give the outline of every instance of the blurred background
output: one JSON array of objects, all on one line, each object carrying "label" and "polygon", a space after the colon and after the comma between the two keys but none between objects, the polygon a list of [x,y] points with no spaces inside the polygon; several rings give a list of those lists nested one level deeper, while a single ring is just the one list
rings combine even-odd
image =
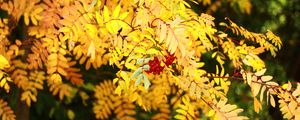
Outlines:
[{"label": "blurred background", "polygon": [[[264,33],[268,30],[270,30],[280,37],[283,43],[283,46],[276,57],[274,58],[270,55],[261,56],[266,64],[267,70],[267,74],[273,75],[275,81],[282,84],[288,81],[300,82],[300,12],[300,0],[197,0],[202,4],[193,4],[193,9],[198,13],[207,13],[212,15],[215,19],[215,24],[226,21],[223,19],[227,17],[234,21],[237,25],[242,26],[248,30],[254,32]],[[278,107],[273,109],[270,105],[263,104],[263,111],[259,114],[255,113],[253,109],[253,105],[249,88],[246,85],[239,82],[234,82],[233,80],[232,84],[233,88],[232,87],[229,93],[229,97],[232,103],[236,103],[245,110],[245,115],[250,117],[250,119],[283,119]],[[234,88],[234,86],[242,86],[238,88]],[[236,96],[243,96],[242,98]]]}]

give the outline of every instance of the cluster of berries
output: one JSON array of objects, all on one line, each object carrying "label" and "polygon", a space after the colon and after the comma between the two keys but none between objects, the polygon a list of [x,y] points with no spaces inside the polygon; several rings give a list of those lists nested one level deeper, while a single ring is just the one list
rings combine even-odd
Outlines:
[{"label": "cluster of berries", "polygon": [[164,62],[166,66],[168,66],[172,64],[176,58],[173,53],[172,56],[169,52],[167,57],[166,55],[165,57],[166,61]]},{"label": "cluster of berries", "polygon": [[173,53],[172,55],[168,53],[167,57],[166,55],[165,57],[166,61],[162,61],[165,63],[165,66],[164,66],[161,66],[159,59],[156,57],[154,57],[154,59],[149,61],[148,64],[150,67],[151,68],[147,71],[145,72],[148,73],[154,73],[152,74],[157,75],[161,73],[164,68],[166,66],[168,66],[172,64],[176,58]]}]

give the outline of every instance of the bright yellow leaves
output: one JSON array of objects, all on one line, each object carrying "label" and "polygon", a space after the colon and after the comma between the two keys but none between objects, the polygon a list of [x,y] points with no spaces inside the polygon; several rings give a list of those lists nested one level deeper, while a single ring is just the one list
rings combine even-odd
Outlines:
[{"label": "bright yellow leaves", "polygon": [[43,8],[39,7],[35,8],[32,8],[34,9],[30,12],[25,12],[24,15],[24,21],[26,25],[29,25],[29,21],[30,19],[33,25],[38,25],[38,21],[41,20],[42,20],[42,16],[40,15],[43,10]]},{"label": "bright yellow leaves", "polygon": [[[254,101],[254,109],[257,113],[262,109],[262,105],[261,102],[263,102],[264,93],[266,90],[267,94],[267,102],[269,99],[270,97],[270,102],[273,107],[275,107],[275,102],[273,96],[273,89],[269,89],[272,88],[275,86],[277,86],[279,85],[275,82],[271,81],[273,77],[268,75],[262,76],[265,74],[266,70],[267,69],[263,69],[261,70],[260,70],[255,73],[241,71],[243,78],[247,84],[251,87],[251,91]],[[258,96],[259,94],[260,92],[260,96],[259,96],[260,100],[258,100],[256,96]]]},{"label": "bright yellow leaves", "polygon": [[0,88],[3,88],[7,91],[5,92],[9,92],[10,86],[9,87],[8,82],[12,82],[13,81],[9,78],[11,77],[7,77],[6,73],[2,71],[5,67],[6,68],[10,67],[10,65],[6,58],[4,56],[0,55]]},{"label": "bright yellow leaves", "polygon": [[92,40],[88,48],[88,50],[87,56],[88,56],[92,57],[91,58],[92,63],[95,59],[95,53],[96,55],[95,51],[96,53],[95,49],[96,51],[94,43]]},{"label": "bright yellow leaves", "polygon": [[[48,86],[50,92],[61,100],[65,98],[72,99],[79,91],[76,87],[91,85],[90,90],[94,89],[93,85],[82,79],[86,74],[79,69],[85,68],[88,72],[92,66],[97,73],[99,68],[108,63],[117,71],[115,80],[102,81],[95,87],[95,95],[96,101],[92,107],[97,119],[109,119],[113,113],[119,119],[134,119],[136,104],[147,111],[159,109],[163,114],[156,115],[165,118],[171,118],[170,107],[175,106],[175,119],[197,119],[200,108],[210,117],[218,119],[245,119],[238,114],[243,111],[235,105],[227,104],[226,94],[231,87],[229,72],[224,66],[228,62],[232,62],[234,67],[238,70],[243,70],[245,66],[250,66],[252,71],[242,72],[245,82],[251,87],[251,91],[254,101],[255,111],[259,111],[262,106],[262,102],[265,92],[271,105],[275,107],[275,101],[273,95],[293,96],[299,99],[300,93],[298,87],[294,92],[291,83],[282,86],[283,89],[277,89],[278,84],[272,81],[272,76],[264,75],[266,70],[264,63],[258,55],[269,50],[274,57],[282,45],[280,39],[271,32],[264,34],[250,32],[229,20],[230,25],[224,25],[232,30],[235,36],[216,30],[213,16],[206,14],[199,15],[192,10],[187,2],[180,0],[161,0],[107,1],[102,4],[101,0],[71,0],[63,1],[47,0],[42,2],[38,0],[15,0],[1,3],[1,8],[7,11],[17,21],[22,15],[27,26],[30,40],[23,40],[31,48],[20,47],[21,43],[16,42],[17,46],[9,42],[6,37],[9,33],[8,23],[10,19],[1,19],[0,24],[0,38],[0,52],[7,53],[4,57],[0,54],[0,87],[9,90],[8,83],[9,79],[4,71],[8,69],[14,84],[24,91],[21,95],[21,100],[26,102],[28,106],[37,101],[38,90],[42,90],[45,82]],[[166,54],[173,54],[176,58],[174,64],[165,67],[164,71],[158,75],[148,74],[144,71],[150,70],[149,59],[156,57],[163,62]],[[293,117],[299,108],[289,107],[298,103],[292,99],[280,101],[281,109],[287,118]],[[213,53],[211,59],[217,60],[216,72],[210,73],[205,70],[202,55]],[[88,96],[80,91],[79,95],[84,101],[88,101]],[[169,100],[174,98],[178,98],[178,102],[171,106]],[[72,111],[68,110],[69,117],[74,118]],[[287,112],[289,108],[294,108],[294,112]],[[202,3],[209,4],[211,0],[206,0]],[[251,42],[254,46],[249,46],[247,40]],[[21,53],[25,53],[24,56],[17,56]],[[24,57],[27,61],[18,59]],[[165,62],[159,63],[164,67]],[[260,96],[260,101],[255,97]],[[254,47],[257,43],[260,47]]]},{"label": "bright yellow leaves", "polygon": [[55,83],[53,84],[57,84],[62,83],[62,79],[60,75],[56,73],[54,74],[52,74],[49,79],[49,81]]},{"label": "bright yellow leaves", "polygon": [[35,41],[33,46],[31,48],[32,54],[29,54],[28,57],[27,61],[29,62],[28,68],[31,70],[35,69],[35,70],[39,69],[43,69],[45,65],[43,64],[47,62],[47,58],[49,53],[48,52],[46,47],[48,46],[42,46],[42,41],[38,40],[39,41]]},{"label": "bright yellow leaves", "polygon": [[67,68],[69,68],[68,62],[69,62],[67,58],[63,55],[66,55],[67,53],[65,49],[66,46],[60,44],[64,41],[60,41],[56,39],[44,39],[48,42],[44,44],[49,45],[50,51],[50,53],[48,57],[47,64],[47,74],[51,75],[50,76],[48,79],[50,84],[58,84],[62,82],[61,74],[63,76],[67,76],[68,73],[66,71]]},{"label": "bright yellow leaves", "polygon": [[6,72],[5,74],[3,71],[0,71],[0,88],[4,88],[6,91],[8,93],[10,89],[10,87],[8,83],[13,81],[11,79],[11,78],[6,76]]},{"label": "bright yellow leaves", "polygon": [[43,10],[43,8],[37,4],[41,1],[39,0],[23,0],[21,1],[15,1],[3,2],[5,3],[1,4],[1,8],[5,10],[14,17],[15,20],[19,21],[19,19],[23,14],[24,16],[24,21],[26,25],[29,25],[31,19],[32,24],[34,25],[38,25],[38,21],[42,20],[42,18],[43,18],[41,14]]},{"label": "bright yellow leaves", "polygon": [[226,26],[233,31],[234,34],[242,36],[247,40],[253,41],[254,42],[260,45],[260,47],[264,48],[265,50],[270,51],[272,56],[274,57],[276,56],[276,52],[281,49],[282,43],[279,37],[275,35],[270,31],[264,34],[251,32],[242,27],[237,26],[236,24],[229,19],[228,20],[230,24],[228,27],[225,23],[225,27]]},{"label": "bright yellow leaves", "polygon": [[1,37],[0,42],[4,42],[4,40],[2,40],[6,38],[6,34],[7,36],[9,34],[8,19],[5,19],[1,18],[0,21],[0,31],[1,29],[0,37],[0,39]]},{"label": "bright yellow leaves", "polygon": [[68,68],[68,63],[67,65],[68,60],[63,56],[61,54],[57,54],[53,53],[55,54],[50,54],[48,58],[48,69],[47,73],[51,75],[50,79],[48,79],[54,83],[60,83],[62,82],[61,77],[60,75],[67,76],[67,72],[63,69],[66,68]]},{"label": "bright yellow leaves", "polygon": [[45,73],[41,71],[40,72],[38,71],[31,71],[29,74],[29,76],[26,82],[28,83],[19,83],[22,84],[26,84],[22,86],[22,90],[23,88],[24,92],[22,92],[21,96],[21,100],[26,102],[26,104],[30,107],[32,102],[36,102],[37,100],[38,90],[43,90],[43,83],[45,82],[42,82],[46,79],[45,77]]},{"label": "bright yellow leaves", "polygon": [[124,29],[129,29],[127,28],[131,29],[129,25],[124,21],[123,20],[127,17],[128,13],[129,12],[125,12],[121,14],[120,13],[121,7],[119,4],[114,10],[110,16],[109,10],[106,5],[105,7],[104,5],[103,12],[103,18],[105,25],[105,26],[109,33],[113,34],[117,34],[121,28]]},{"label": "bright yellow leaves", "polygon": [[6,68],[10,67],[10,65],[6,58],[2,55],[0,55],[0,68],[2,71],[5,67]]},{"label": "bright yellow leaves", "polygon": [[33,95],[32,92],[28,91],[26,91],[22,93],[21,100],[27,102],[25,103],[29,106],[31,106],[31,101],[36,102],[37,100],[36,95]]},{"label": "bright yellow leaves", "polygon": [[195,114],[195,108],[190,102],[190,101],[189,97],[186,96],[182,98],[182,100],[183,104],[179,104],[178,107],[180,108],[175,111],[179,114],[175,115],[176,120],[177,119],[180,120],[184,120],[188,119],[189,120],[196,119]]},{"label": "bright yellow leaves", "polygon": [[221,73],[218,66],[216,66],[216,74],[211,76],[213,77],[217,85],[221,85],[220,86],[224,91],[224,92],[226,95],[230,87],[231,83],[228,79],[229,75],[230,74],[226,74],[225,76],[225,70],[223,66],[221,66]]},{"label": "bright yellow leaves", "polygon": [[251,54],[246,55],[244,59],[243,58],[243,63],[246,65],[253,67],[254,71],[260,70],[264,68],[265,68],[264,62],[256,55],[249,53]]},{"label": "bright yellow leaves", "polygon": [[222,99],[213,107],[217,107],[217,109],[215,117],[216,117],[215,119],[223,120],[230,119],[239,120],[243,120],[248,119],[247,117],[243,116],[238,116],[239,113],[243,112],[243,109],[237,108],[237,105],[232,105],[227,103],[227,98],[223,99]]},{"label": "bright yellow leaves", "polygon": [[164,41],[165,42],[167,47],[168,47],[168,51],[172,54],[174,54],[177,49],[179,49],[183,57],[187,54],[186,53],[185,46],[187,45],[187,41],[189,41],[185,38],[185,34],[186,30],[181,26],[180,25],[181,21],[182,22],[184,21],[178,17],[175,20],[169,23],[166,23],[160,20],[159,20],[158,24],[159,28],[158,26],[159,32],[158,30],[159,41],[162,42]]}]

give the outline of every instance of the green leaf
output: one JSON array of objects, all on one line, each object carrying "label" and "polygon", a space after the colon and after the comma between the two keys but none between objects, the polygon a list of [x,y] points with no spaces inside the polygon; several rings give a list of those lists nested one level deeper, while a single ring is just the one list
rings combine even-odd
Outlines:
[{"label": "green leaf", "polygon": [[85,85],[84,83],[83,88],[89,91],[94,91],[95,90],[95,86],[93,84],[89,83],[86,84]]},{"label": "green leaf", "polygon": [[136,78],[141,72],[142,74],[142,67],[138,68],[132,75],[131,78]]},{"label": "green leaf", "polygon": [[144,65],[143,68],[145,70],[149,70],[150,68],[150,66],[148,65]]},{"label": "green leaf", "polygon": [[144,81],[144,88],[147,89],[148,89],[151,84],[149,80],[148,81],[148,77],[144,74],[143,73]]},{"label": "green leaf", "polygon": [[148,63],[151,59],[152,58],[145,58],[144,63]]},{"label": "green leaf", "polygon": [[144,58],[140,58],[136,60],[138,61],[135,63],[139,65],[143,64],[144,60]]},{"label": "green leaf", "polygon": [[52,107],[49,113],[49,117],[52,118],[54,114],[55,110],[54,106],[53,109]]},{"label": "green leaf", "polygon": [[135,86],[138,86],[140,84],[143,77],[144,76],[140,75],[139,76],[135,83]]}]

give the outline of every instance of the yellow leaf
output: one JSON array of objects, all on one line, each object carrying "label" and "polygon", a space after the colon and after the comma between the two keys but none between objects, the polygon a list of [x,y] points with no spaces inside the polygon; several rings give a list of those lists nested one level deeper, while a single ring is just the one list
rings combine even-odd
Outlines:
[{"label": "yellow leaf", "polygon": [[31,17],[30,17],[33,24],[34,25],[38,25],[38,23],[35,17],[31,15]]},{"label": "yellow leaf", "polygon": [[129,12],[126,12],[122,13],[119,17],[119,19],[123,20],[124,19],[129,15]]},{"label": "yellow leaf", "polygon": [[262,76],[266,71],[266,69],[262,69],[262,70],[256,72],[255,75],[258,76]]},{"label": "yellow leaf", "polygon": [[95,15],[97,23],[101,26],[102,26],[103,22],[99,12],[98,11],[94,14],[97,14]]},{"label": "yellow leaf", "polygon": [[4,56],[0,55],[0,69],[2,69],[10,67],[10,65],[6,58]]},{"label": "yellow leaf", "polygon": [[43,11],[43,8],[39,7],[35,9],[34,12],[35,13],[37,14]]},{"label": "yellow leaf", "polygon": [[270,100],[271,106],[275,107],[276,106],[274,98],[271,94],[270,96]]},{"label": "yellow leaf", "polygon": [[112,23],[113,22],[109,22],[105,24],[105,26],[109,33],[113,34],[117,34],[119,32],[113,28]]},{"label": "yellow leaf", "polygon": [[292,86],[291,82],[288,82],[288,86],[287,89],[289,92],[292,88]]},{"label": "yellow leaf", "polygon": [[121,89],[122,90],[120,86],[119,86],[115,89],[114,93],[119,95],[120,97],[121,93]]},{"label": "yellow leaf", "polygon": [[121,8],[120,4],[118,5],[117,6],[113,12],[112,17],[114,19],[116,19],[119,15]]},{"label": "yellow leaf", "polygon": [[65,55],[67,54],[67,51],[65,49],[61,48],[60,47],[59,52],[60,54]]},{"label": "yellow leaf", "polygon": [[48,60],[53,61],[51,60],[55,60],[56,62],[58,55],[54,53],[55,54],[52,54],[48,56]]},{"label": "yellow leaf", "polygon": [[104,6],[103,10],[103,14],[104,22],[106,22],[110,20],[109,11],[107,7],[108,6]]},{"label": "yellow leaf", "polygon": [[47,72],[48,74],[52,74],[52,73],[56,72],[57,68],[58,67],[52,67],[48,69]]},{"label": "yellow leaf", "polygon": [[260,113],[259,112],[262,108],[262,106],[260,102],[254,97],[254,109],[256,113]]},{"label": "yellow leaf", "polygon": [[300,84],[298,84],[296,90],[291,94],[294,96],[299,96],[300,94]]},{"label": "yellow leaf", "polygon": [[225,75],[225,71],[223,66],[221,66],[221,71],[220,76],[224,76]]},{"label": "yellow leaf", "polygon": [[120,75],[125,81],[129,81],[129,78],[126,72],[125,71],[121,71]]},{"label": "yellow leaf", "polygon": [[145,54],[146,52],[146,50],[144,48],[140,47],[136,47],[134,50],[134,52],[138,53],[142,53]]},{"label": "yellow leaf", "polygon": [[257,96],[260,90],[261,86],[261,84],[256,83],[252,82],[251,86],[253,94],[253,97]]},{"label": "yellow leaf", "polygon": [[175,118],[179,120],[186,120],[186,117],[182,115],[178,114],[174,116],[176,117]]},{"label": "yellow leaf", "polygon": [[32,101],[34,102],[38,101],[37,100],[36,96],[31,93],[29,95]]},{"label": "yellow leaf", "polygon": [[263,86],[260,93],[260,99],[261,103],[263,100],[263,96],[266,89],[266,86]]},{"label": "yellow leaf", "polygon": [[63,69],[60,67],[58,67],[57,70],[57,72],[64,76],[67,76],[67,72]]},{"label": "yellow leaf", "polygon": [[34,87],[41,90],[43,89],[43,86],[42,85],[38,83],[34,83]]},{"label": "yellow leaf", "polygon": [[7,84],[5,84],[4,86],[4,90],[5,89],[8,94],[9,92],[10,86]]},{"label": "yellow leaf", "polygon": [[154,54],[158,54],[160,52],[154,48],[151,48],[147,50],[146,53],[146,54],[150,54],[150,55]]},{"label": "yellow leaf", "polygon": [[207,115],[209,117],[213,116],[215,113],[215,111],[214,110],[210,110]]},{"label": "yellow leaf", "polygon": [[6,83],[6,78],[3,78],[0,83],[0,87],[3,87]]},{"label": "yellow leaf", "polygon": [[163,22],[159,22],[160,24],[159,38],[160,43],[166,39],[167,33],[167,27]]},{"label": "yellow leaf", "polygon": [[177,109],[176,112],[182,114],[183,115],[187,115],[187,112],[185,110],[181,109]]},{"label": "yellow leaf", "polygon": [[288,84],[286,83],[287,84],[283,84],[282,87],[283,89],[287,89],[288,88]]},{"label": "yellow leaf", "polygon": [[262,75],[261,80],[265,82],[272,80],[274,78],[271,76],[263,76]]},{"label": "yellow leaf", "polygon": [[50,78],[51,82],[54,82],[52,83],[57,84],[62,83],[62,79],[60,75],[56,73],[54,74],[52,74]]},{"label": "yellow leaf", "polygon": [[26,11],[24,14],[24,21],[26,25],[29,25],[29,15]]},{"label": "yellow leaf", "polygon": [[282,84],[282,88],[287,90],[290,91],[292,87],[292,84],[289,82],[287,83],[283,85]]},{"label": "yellow leaf", "polygon": [[68,27],[63,27],[59,29],[59,32],[70,32],[71,29]]},{"label": "yellow leaf", "polygon": [[95,26],[91,24],[87,24],[86,23],[85,28],[88,32],[89,36],[93,38],[97,35],[97,30],[96,26]]},{"label": "yellow leaf", "polygon": [[87,56],[90,56],[92,61],[92,63],[95,59],[95,55],[96,51],[95,46],[93,41],[92,41],[89,46]]},{"label": "yellow leaf", "polygon": [[248,85],[251,85],[252,81],[252,75],[250,73],[246,73],[246,78]]},{"label": "yellow leaf", "polygon": [[127,67],[129,69],[136,70],[137,68],[134,64],[127,62],[125,63],[125,67]]}]

